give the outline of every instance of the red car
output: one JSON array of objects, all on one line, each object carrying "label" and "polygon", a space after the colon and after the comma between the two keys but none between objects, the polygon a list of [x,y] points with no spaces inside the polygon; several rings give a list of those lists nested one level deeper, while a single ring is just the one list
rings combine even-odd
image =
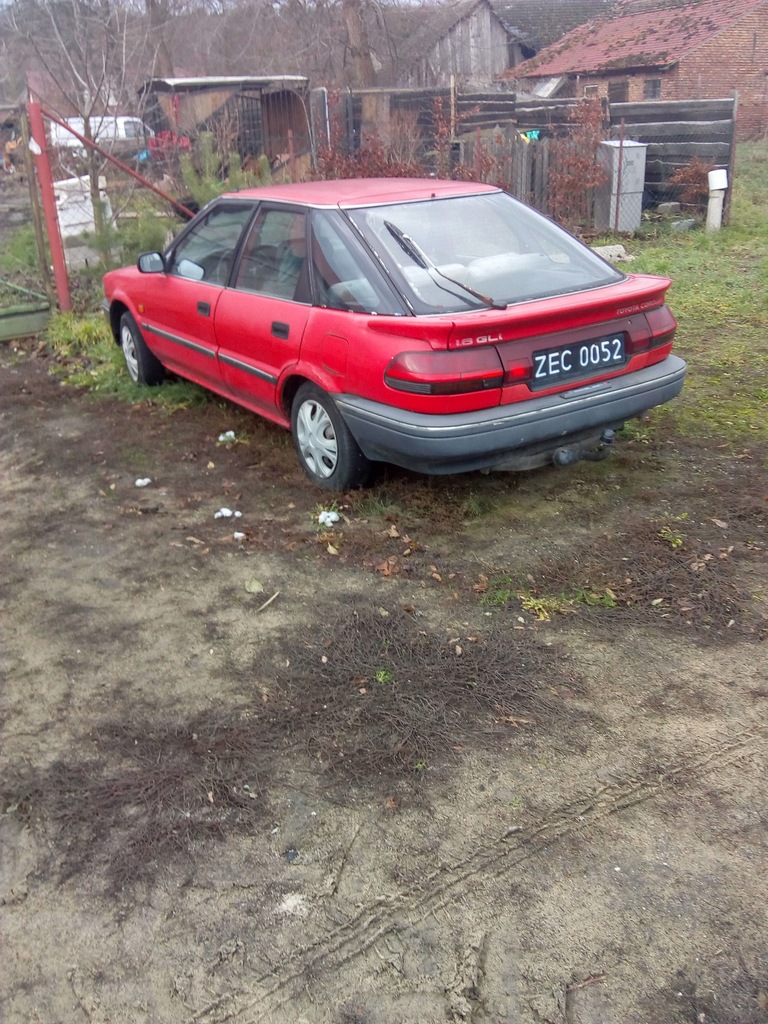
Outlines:
[{"label": "red car", "polygon": [[303,470],[321,487],[338,491],[365,484],[376,461],[436,475],[481,469],[523,469],[605,456],[624,422],[676,397],[683,385],[686,363],[670,354],[677,322],[665,303],[666,278],[621,273],[548,219],[491,185],[429,179],[363,179],[274,186],[221,196],[198,214],[163,253],[144,253],[136,266],[105,275],[106,308],[116,342],[121,345],[133,380],[155,386],[172,370],[290,429]]}]

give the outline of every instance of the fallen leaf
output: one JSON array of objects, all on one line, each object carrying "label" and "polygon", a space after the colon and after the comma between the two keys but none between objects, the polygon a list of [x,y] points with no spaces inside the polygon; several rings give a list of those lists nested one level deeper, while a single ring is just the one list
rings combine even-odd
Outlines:
[{"label": "fallen leaf", "polygon": [[327,549],[328,553],[332,555],[338,555],[338,549],[333,545],[329,543],[328,542]]},{"label": "fallen leaf", "polygon": [[257,579],[254,578],[247,581],[245,585],[245,590],[249,593],[255,594],[258,593],[262,593],[264,589],[263,584]]},{"label": "fallen leaf", "polygon": [[712,518],[711,521],[719,528],[724,530],[728,528],[728,523],[722,520],[716,518]]},{"label": "fallen leaf", "polygon": [[659,606],[663,603],[664,599],[662,598],[656,598],[651,601],[652,606],[658,607]]},{"label": "fallen leaf", "polygon": [[387,535],[392,538],[399,538],[400,534],[396,526],[393,524],[387,532]]}]

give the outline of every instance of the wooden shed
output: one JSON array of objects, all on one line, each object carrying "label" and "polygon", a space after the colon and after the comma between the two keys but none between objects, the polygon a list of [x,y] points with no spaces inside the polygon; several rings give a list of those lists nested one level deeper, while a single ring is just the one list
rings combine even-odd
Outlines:
[{"label": "wooden shed", "polygon": [[223,77],[153,78],[139,90],[144,106],[144,119],[156,133],[169,132],[175,137],[197,138],[202,132],[210,132],[215,138],[220,152],[238,152],[243,160],[266,154],[272,166],[286,162],[290,153],[298,158],[311,152],[308,79],[301,76],[229,76]]}]

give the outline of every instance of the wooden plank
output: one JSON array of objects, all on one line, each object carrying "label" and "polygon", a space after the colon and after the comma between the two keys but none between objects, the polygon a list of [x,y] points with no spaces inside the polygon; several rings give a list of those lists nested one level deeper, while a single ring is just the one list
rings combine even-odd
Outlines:
[{"label": "wooden plank", "polygon": [[[635,141],[660,142],[666,139],[674,140],[705,141],[730,141],[732,134],[732,121],[690,121],[661,123],[660,122],[636,123],[626,122],[624,126],[624,137],[634,139]],[[621,126],[614,123],[611,129],[611,138],[620,138]]]},{"label": "wooden plank", "polygon": [[489,116],[494,113],[507,118],[515,116],[516,107],[512,104],[506,105],[486,103],[465,103],[460,101],[457,105],[457,110],[466,112],[477,111]]},{"label": "wooden plank", "polygon": [[463,102],[472,103],[482,102],[501,103],[508,103],[515,104],[517,98],[515,93],[485,92],[472,92],[470,93],[459,93],[457,99],[459,103]]},{"label": "wooden plank", "polygon": [[471,118],[463,120],[456,126],[456,135],[463,135],[472,134],[479,129],[482,131],[493,131],[497,126],[503,131],[512,127],[517,129],[517,123],[501,121],[497,118],[493,118],[488,120]]},{"label": "wooden plank", "polygon": [[481,121],[485,123],[499,122],[506,123],[516,122],[517,119],[513,111],[488,110],[473,108],[465,110],[458,109],[457,116],[463,124],[473,121]]},{"label": "wooden plank", "polygon": [[669,101],[653,101],[633,103],[610,103],[610,114],[612,123],[617,124],[622,117],[627,121],[634,123],[669,121],[712,120],[729,120],[733,117],[734,99],[727,98],[712,100]]},{"label": "wooden plank", "polygon": [[688,162],[696,157],[711,163],[727,166],[730,159],[730,153],[731,147],[726,143],[680,143],[656,144],[650,143],[646,152],[646,162],[657,159],[681,163]]}]

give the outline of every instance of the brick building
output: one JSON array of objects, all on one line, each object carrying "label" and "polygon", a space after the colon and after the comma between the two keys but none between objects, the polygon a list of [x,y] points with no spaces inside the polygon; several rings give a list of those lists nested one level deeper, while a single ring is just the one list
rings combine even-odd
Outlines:
[{"label": "brick building", "polygon": [[738,95],[738,137],[742,139],[762,136],[768,129],[768,0],[623,0],[614,16],[578,27],[528,61],[505,73],[504,77],[517,79],[534,92],[548,82],[548,94],[567,97],[603,96],[614,102],[653,100],[713,99]]}]

